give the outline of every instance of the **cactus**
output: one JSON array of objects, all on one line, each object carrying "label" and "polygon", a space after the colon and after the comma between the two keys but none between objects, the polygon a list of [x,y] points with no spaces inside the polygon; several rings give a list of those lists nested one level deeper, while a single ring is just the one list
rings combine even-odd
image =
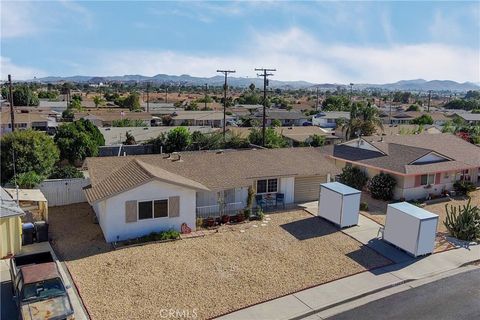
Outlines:
[{"label": "cactus", "polygon": [[445,226],[452,236],[458,239],[468,241],[475,241],[480,239],[480,208],[471,205],[471,201],[470,199],[466,205],[456,207],[445,205],[446,215],[444,223]]}]

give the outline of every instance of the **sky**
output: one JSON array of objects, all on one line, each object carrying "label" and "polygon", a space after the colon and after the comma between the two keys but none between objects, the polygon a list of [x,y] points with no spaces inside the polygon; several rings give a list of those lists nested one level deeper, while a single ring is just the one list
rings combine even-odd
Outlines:
[{"label": "sky", "polygon": [[0,61],[0,77],[4,81],[11,72],[13,79],[30,79],[34,77],[83,75],[100,76],[135,74],[150,76],[158,74],[188,75],[210,77],[216,75],[216,70],[226,68],[236,70],[236,76],[255,77],[254,67],[277,68],[273,80],[303,80],[316,83],[385,83],[408,79],[445,80],[480,82],[480,1],[461,2],[393,1],[360,2],[268,1],[247,2],[243,1],[179,1],[173,2],[141,1],[5,1],[1,0]]}]

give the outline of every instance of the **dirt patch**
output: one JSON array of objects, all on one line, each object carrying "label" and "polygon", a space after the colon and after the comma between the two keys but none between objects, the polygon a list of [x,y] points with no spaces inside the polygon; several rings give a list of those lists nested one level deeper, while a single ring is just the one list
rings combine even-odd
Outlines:
[{"label": "dirt patch", "polygon": [[51,229],[55,247],[65,259],[93,319],[158,319],[161,309],[195,310],[200,318],[208,318],[303,289],[390,263],[387,259],[340,232],[331,224],[300,210],[269,215],[264,222],[257,221],[222,229],[218,232],[202,237],[158,244],[150,244],[113,251],[105,244],[98,225],[92,224],[88,205],[73,208],[64,206],[51,215]]}]

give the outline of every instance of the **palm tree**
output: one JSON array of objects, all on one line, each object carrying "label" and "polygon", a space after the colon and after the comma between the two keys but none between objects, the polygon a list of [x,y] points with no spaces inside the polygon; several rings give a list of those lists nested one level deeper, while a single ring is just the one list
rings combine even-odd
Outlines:
[{"label": "palm tree", "polygon": [[378,110],[373,106],[370,103],[366,104],[363,102],[356,102],[352,104],[350,112],[350,119],[345,123],[341,126],[342,130],[345,134],[346,140],[349,140],[352,136],[363,135],[370,135],[375,133],[377,127],[381,128],[383,132],[383,125],[379,116]]},{"label": "palm tree", "polygon": [[100,96],[95,96],[93,97],[93,101],[94,103],[96,108],[98,108],[99,105],[103,105],[105,102],[105,100]]}]

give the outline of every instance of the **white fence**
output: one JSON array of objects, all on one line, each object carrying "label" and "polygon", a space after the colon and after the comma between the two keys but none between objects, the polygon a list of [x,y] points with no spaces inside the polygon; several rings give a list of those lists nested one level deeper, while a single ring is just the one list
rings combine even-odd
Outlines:
[{"label": "white fence", "polygon": [[73,179],[51,179],[45,180],[39,185],[39,189],[43,192],[48,201],[48,206],[59,206],[77,203],[85,202],[87,201],[84,193],[82,188],[90,183],[90,179],[78,178]]}]

